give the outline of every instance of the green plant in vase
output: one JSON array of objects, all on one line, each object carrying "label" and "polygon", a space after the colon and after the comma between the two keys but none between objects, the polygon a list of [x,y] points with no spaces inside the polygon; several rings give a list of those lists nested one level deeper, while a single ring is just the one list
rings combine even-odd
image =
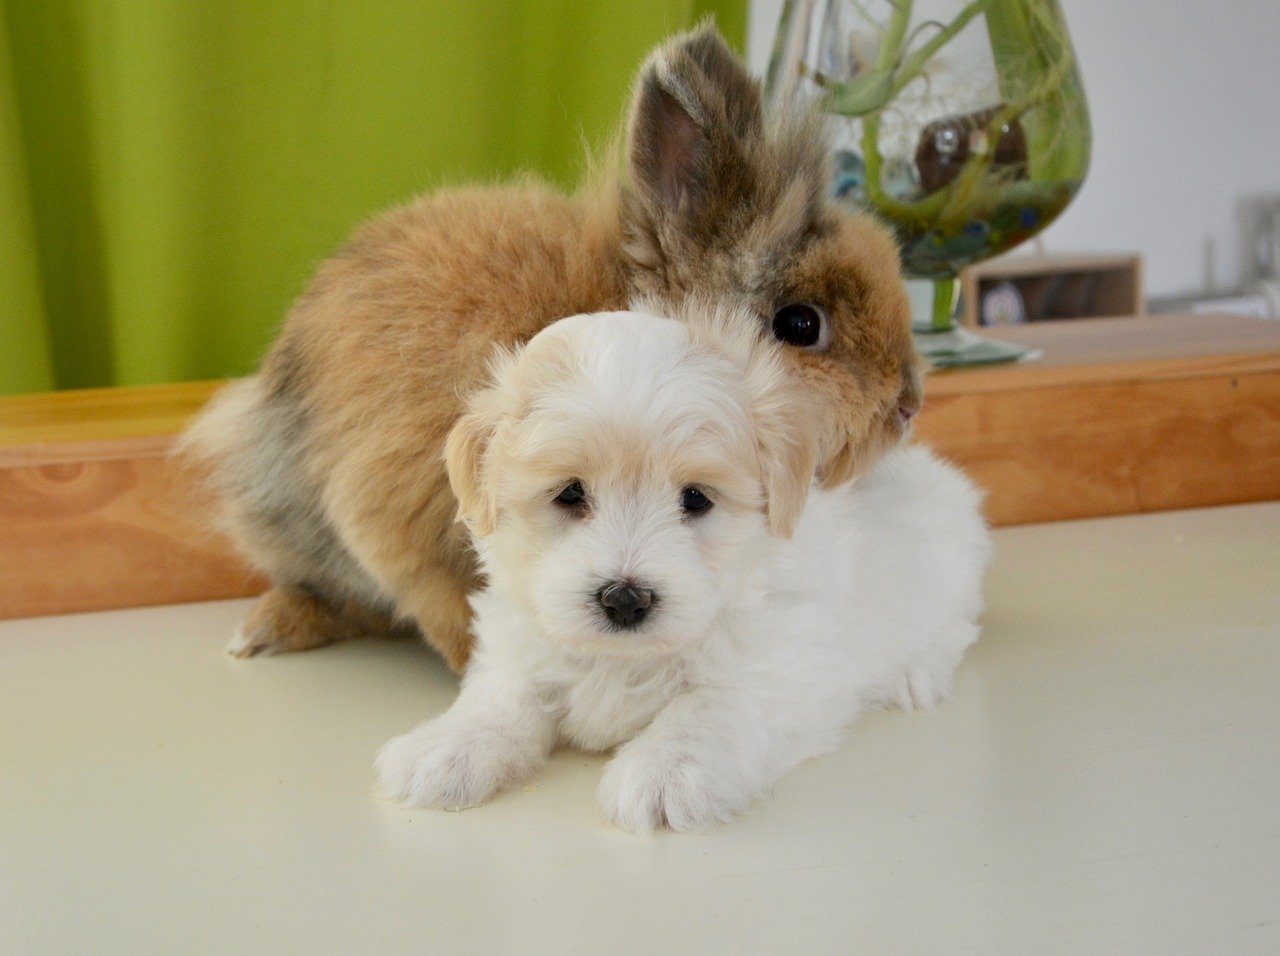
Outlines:
[{"label": "green plant in vase", "polygon": [[1076,194],[1087,171],[1090,141],[1087,107],[1066,25],[1056,0],[787,0],[765,86],[772,100],[803,102],[819,99],[830,117],[834,144],[833,189],[838,198],[881,215],[898,233],[907,278],[932,282],[932,302],[917,309],[915,320],[921,350],[938,365],[1005,360],[1023,354],[1019,348],[985,340],[954,328],[955,280],[961,268],[1014,247],[1053,222]]}]

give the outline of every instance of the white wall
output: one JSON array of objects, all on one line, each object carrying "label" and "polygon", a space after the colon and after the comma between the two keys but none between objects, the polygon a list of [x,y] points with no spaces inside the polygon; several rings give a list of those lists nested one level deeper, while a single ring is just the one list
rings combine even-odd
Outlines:
[{"label": "white wall", "polygon": [[[1078,53],[1094,129],[1094,152],[1087,182],[1072,205],[1043,235],[1049,251],[1138,251],[1144,256],[1148,294],[1156,296],[1230,288],[1240,280],[1246,259],[1243,203],[1249,196],[1280,196],[1280,0],[1060,0]],[[749,60],[754,70],[763,73],[783,0],[751,0]]]}]

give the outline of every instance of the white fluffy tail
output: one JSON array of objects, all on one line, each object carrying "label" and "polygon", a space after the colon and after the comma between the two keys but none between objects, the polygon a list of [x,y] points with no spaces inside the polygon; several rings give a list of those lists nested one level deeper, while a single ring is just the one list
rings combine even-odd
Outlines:
[{"label": "white fluffy tail", "polygon": [[260,400],[261,384],[258,375],[235,380],[218,391],[177,440],[173,450],[175,455],[213,464],[225,460],[242,440],[250,426],[250,416]]}]

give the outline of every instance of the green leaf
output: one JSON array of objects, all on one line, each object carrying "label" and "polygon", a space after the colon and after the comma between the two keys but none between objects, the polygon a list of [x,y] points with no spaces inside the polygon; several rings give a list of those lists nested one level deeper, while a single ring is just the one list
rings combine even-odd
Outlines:
[{"label": "green leaf", "polygon": [[887,71],[874,71],[858,77],[848,83],[830,85],[825,108],[831,111],[848,116],[861,116],[879,109],[887,103],[894,91],[893,73]]}]

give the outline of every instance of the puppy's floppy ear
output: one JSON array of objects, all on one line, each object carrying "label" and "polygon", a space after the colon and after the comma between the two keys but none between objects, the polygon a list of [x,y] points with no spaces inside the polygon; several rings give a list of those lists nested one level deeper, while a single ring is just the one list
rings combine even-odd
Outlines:
[{"label": "puppy's floppy ear", "polygon": [[692,31],[674,38],[654,51],[641,69],[635,85],[629,129],[629,159],[635,194],[629,214],[631,229],[657,242],[664,228],[672,226],[686,233],[712,228],[732,206],[752,191],[754,167],[747,157],[761,136],[763,123],[760,88],[709,21]]},{"label": "puppy's floppy ear", "polygon": [[497,520],[497,502],[485,479],[485,457],[501,416],[491,388],[473,398],[469,410],[452,428],[446,440],[445,457],[447,472],[451,488],[459,504],[457,516],[475,535],[486,536],[494,530]]},{"label": "puppy's floppy ear", "polygon": [[749,385],[753,386],[753,410],[757,433],[757,443],[766,500],[766,513],[771,530],[781,537],[790,538],[803,511],[814,477],[817,460],[817,437],[814,432],[812,419],[798,387],[790,381],[776,362],[768,361],[761,367],[755,362],[747,371]]},{"label": "puppy's floppy ear", "polygon": [[748,402],[756,440],[755,450],[764,489],[766,514],[771,530],[780,536],[790,538],[806,504],[819,458],[820,444],[812,397],[796,375],[785,368],[778,343],[762,338],[750,317],[730,306],[696,298],[673,310],[673,316],[681,318],[693,340],[726,357],[742,375],[741,382]]}]

